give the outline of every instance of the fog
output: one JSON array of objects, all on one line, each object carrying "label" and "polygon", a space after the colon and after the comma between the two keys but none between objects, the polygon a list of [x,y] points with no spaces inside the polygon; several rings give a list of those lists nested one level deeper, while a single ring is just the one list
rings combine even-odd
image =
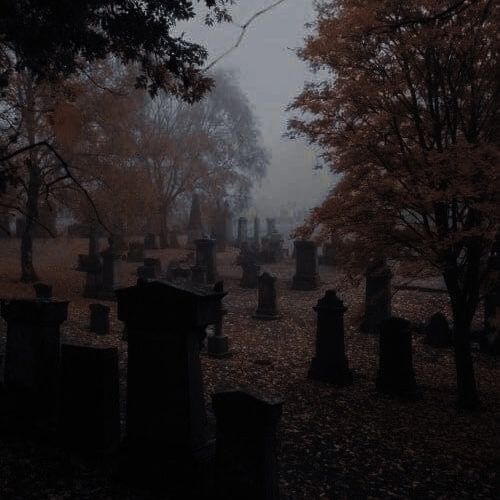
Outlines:
[{"label": "fog", "polygon": [[[312,208],[324,197],[332,182],[332,174],[327,170],[315,170],[314,166],[318,164],[317,153],[303,141],[285,138],[287,120],[291,117],[286,109],[312,75],[305,64],[295,55],[295,49],[301,46],[306,32],[305,24],[314,20],[313,2],[302,0],[287,0],[281,5],[256,19],[249,27],[240,45],[218,63],[217,67],[230,68],[238,75],[241,88],[251,102],[261,127],[264,142],[272,156],[268,173],[261,185],[255,187],[253,195],[254,203],[248,212],[266,216],[276,215],[281,209],[302,211]],[[210,27],[192,22],[181,27],[188,37],[204,45],[209,51],[211,62],[234,45],[242,30],[233,24],[225,23]],[[273,3],[268,0],[239,1],[231,10],[235,24],[244,24],[255,12]]]}]

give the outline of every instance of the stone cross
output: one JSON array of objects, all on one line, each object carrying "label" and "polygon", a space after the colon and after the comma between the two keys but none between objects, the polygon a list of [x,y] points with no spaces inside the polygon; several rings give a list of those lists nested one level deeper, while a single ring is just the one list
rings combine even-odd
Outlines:
[{"label": "stone cross", "polygon": [[319,288],[318,260],[317,253],[317,247],[314,241],[294,241],[296,264],[296,272],[293,278],[292,289],[299,290],[313,290]]},{"label": "stone cross", "polygon": [[376,387],[379,392],[399,397],[408,398],[412,398],[416,396],[416,385],[412,353],[412,337],[410,323],[406,320],[400,318],[392,317],[381,322],[379,326],[380,337],[379,340],[379,366]]},{"label": "stone cross", "polygon": [[217,265],[215,247],[215,240],[204,238],[195,241],[196,249],[196,266],[203,267],[206,271],[206,279],[208,284],[214,283],[217,279]]},{"label": "stone cross", "polygon": [[391,317],[391,284],[392,274],[390,269],[384,260],[378,260],[367,269],[366,275],[365,309],[364,318],[360,330],[370,333],[376,333],[380,322]]},{"label": "stone cross", "polygon": [[259,277],[258,284],[258,307],[253,317],[253,318],[261,320],[272,320],[280,318],[280,315],[278,311],[277,296],[276,284],[277,278],[269,273],[265,272]]},{"label": "stone cross", "polygon": [[118,352],[117,348],[92,347],[73,345],[62,345],[61,427],[63,442],[67,448],[89,452],[107,452],[115,450],[120,442],[119,368],[118,357]]},{"label": "stone cross", "polygon": [[349,368],[349,364],[345,351],[344,328],[344,314],[347,309],[344,305],[342,300],[338,298],[335,290],[328,290],[325,294],[323,298],[318,301],[317,306],[313,308],[317,313],[316,354],[312,361],[309,371],[309,377],[313,379],[340,385],[349,385],[352,381],[352,373]]},{"label": "stone cross", "polygon": [[277,452],[278,444],[276,435],[282,412],[282,401],[269,399],[236,389],[231,391],[217,392],[212,397],[212,404],[216,418],[215,497],[226,500],[237,498],[243,500],[275,500],[279,499]]}]

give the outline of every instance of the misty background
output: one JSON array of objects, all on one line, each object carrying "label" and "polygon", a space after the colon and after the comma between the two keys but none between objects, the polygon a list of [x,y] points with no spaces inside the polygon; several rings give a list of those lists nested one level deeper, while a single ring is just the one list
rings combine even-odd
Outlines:
[{"label": "misty background", "polygon": [[[287,120],[292,116],[285,109],[301,91],[305,81],[313,79],[313,75],[295,53],[295,49],[302,46],[306,30],[305,25],[314,19],[313,1],[288,0],[279,6],[257,18],[248,28],[240,45],[217,64],[215,68],[227,68],[234,71],[242,90],[249,99],[260,126],[264,143],[271,155],[271,163],[266,177],[260,186],[254,186],[253,203],[247,215],[276,216],[283,211],[303,212],[317,206],[331,187],[333,177],[328,169],[313,169],[319,162],[316,151],[304,141],[298,140],[293,141],[285,137]],[[191,22],[180,26],[187,38],[205,46],[209,53],[209,63],[235,44],[241,32],[240,28],[231,23],[222,23],[208,28],[201,20],[197,23]],[[234,23],[242,25],[256,12],[272,4],[272,0],[254,0],[245,2],[241,1],[230,8]]]}]

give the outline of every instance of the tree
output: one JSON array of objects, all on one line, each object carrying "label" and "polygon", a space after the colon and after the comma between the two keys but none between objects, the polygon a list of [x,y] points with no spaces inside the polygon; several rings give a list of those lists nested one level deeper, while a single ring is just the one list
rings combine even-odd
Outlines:
[{"label": "tree", "polygon": [[315,30],[299,54],[322,77],[307,86],[291,107],[305,113],[290,120],[291,135],[303,135],[323,148],[325,159],[340,177],[340,181],[323,204],[315,210],[303,231],[307,234],[320,224],[342,236],[355,258],[364,259],[369,255],[381,254],[402,260],[427,263],[442,274],[450,297],[454,328],[454,345],[459,406],[472,409],[479,404],[469,340],[472,320],[486,283],[492,280],[492,249],[499,230],[499,186],[498,163],[499,115],[498,50],[499,8],[489,0],[444,2],[435,0],[414,0],[402,3],[389,0],[375,3],[368,0],[319,2]]}]

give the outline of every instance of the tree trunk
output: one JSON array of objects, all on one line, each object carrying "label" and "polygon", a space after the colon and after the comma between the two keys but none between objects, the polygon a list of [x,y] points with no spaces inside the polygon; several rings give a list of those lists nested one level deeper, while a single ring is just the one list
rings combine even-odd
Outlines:
[{"label": "tree trunk", "polygon": [[22,235],[21,246],[21,281],[27,283],[35,282],[39,280],[33,265],[33,229],[39,217],[38,205],[40,188],[41,182],[39,169],[35,166],[31,164],[29,167],[29,181],[27,193],[26,219]]},{"label": "tree trunk", "polygon": [[454,350],[457,380],[458,406],[463,409],[472,410],[477,409],[479,405],[479,397],[477,389],[472,358],[470,345],[471,321],[472,315],[468,314],[465,308],[455,306],[453,309],[454,333]]}]

